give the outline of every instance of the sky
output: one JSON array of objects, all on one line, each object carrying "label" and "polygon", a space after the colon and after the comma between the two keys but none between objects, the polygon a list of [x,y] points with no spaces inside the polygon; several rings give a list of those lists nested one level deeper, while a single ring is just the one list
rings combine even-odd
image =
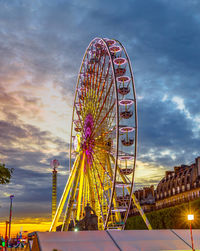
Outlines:
[{"label": "sky", "polygon": [[196,0],[149,0],[129,0],[125,1],[113,0],[50,0],[29,0],[0,0],[0,155],[0,161],[10,168],[14,168],[14,173],[10,184],[0,186],[0,233],[9,213],[10,194],[14,194],[13,205],[13,222],[17,224],[47,222],[51,221],[51,174],[50,161],[55,158],[59,160],[60,164],[58,172],[58,200],[63,190],[68,176],[68,166],[70,131],[74,92],[79,69],[85,50],[92,39],[96,37],[114,38],[120,41],[125,47],[132,63],[136,88],[138,108],[138,157],[135,182],[135,189],[152,184],[156,186],[167,170],[173,170],[174,165],[191,164],[200,153],[200,94],[200,42],[200,2]]}]

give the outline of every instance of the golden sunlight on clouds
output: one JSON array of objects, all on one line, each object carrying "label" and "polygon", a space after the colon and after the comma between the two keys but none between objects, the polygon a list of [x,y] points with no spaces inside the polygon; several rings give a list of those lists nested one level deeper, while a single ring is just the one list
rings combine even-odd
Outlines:
[{"label": "golden sunlight on clouds", "polygon": [[153,164],[141,162],[142,161],[137,161],[136,169],[135,174],[135,183],[140,185],[138,186],[142,187],[145,186],[154,185],[156,186],[161,179],[162,179],[165,174],[165,170],[164,166],[153,165]]},{"label": "golden sunlight on clouds", "polygon": [[53,80],[34,84],[27,82],[20,83],[19,76],[16,75],[16,83],[14,80],[10,83],[2,88],[0,96],[1,100],[0,114],[2,119],[7,120],[7,113],[15,115],[20,118],[20,121],[38,127],[43,131],[49,131],[55,136],[69,141],[71,122],[72,111],[73,105],[73,98],[74,94],[68,93],[67,94],[67,90],[63,90],[61,86],[53,83]]},{"label": "golden sunlight on clouds", "polygon": [[56,86],[52,83],[46,83],[41,86],[37,87],[37,86],[32,87],[31,93],[26,92],[26,97],[35,97],[39,101],[34,104],[36,112],[38,107],[38,112],[35,113],[35,116],[29,116],[29,114],[21,114],[21,120],[27,123],[40,127],[41,130],[47,130],[53,133],[53,135],[57,136],[61,138],[66,138],[69,133],[71,124],[70,120],[72,112],[72,104],[73,100],[71,96],[69,95],[67,100],[63,99],[62,93],[62,89],[60,87]]}]

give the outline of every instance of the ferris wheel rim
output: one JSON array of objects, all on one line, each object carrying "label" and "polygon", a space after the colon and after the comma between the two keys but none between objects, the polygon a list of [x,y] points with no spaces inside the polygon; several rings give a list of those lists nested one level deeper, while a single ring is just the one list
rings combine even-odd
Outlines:
[{"label": "ferris wheel rim", "polygon": [[[123,49],[128,60],[127,59],[129,67],[132,81],[132,85],[134,98],[135,110],[135,136],[134,159],[133,171],[132,180],[130,195],[129,205],[128,209],[128,213],[130,210],[131,204],[133,192],[133,188],[135,173],[136,166],[137,154],[137,147],[138,129],[138,125],[137,108],[137,104],[136,93],[134,77],[132,68],[128,54],[125,48],[120,41],[116,40],[120,45]],[[125,222],[127,220],[128,216],[128,214],[126,214],[125,218]]]}]

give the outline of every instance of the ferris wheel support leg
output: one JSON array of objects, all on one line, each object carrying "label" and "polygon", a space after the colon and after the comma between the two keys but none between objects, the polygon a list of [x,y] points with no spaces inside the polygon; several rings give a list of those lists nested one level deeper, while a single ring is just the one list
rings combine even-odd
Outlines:
[{"label": "ferris wheel support leg", "polygon": [[70,196],[68,200],[68,203],[66,209],[65,216],[63,221],[62,230],[60,231],[67,231],[70,223],[70,218],[73,206],[74,200],[75,200],[76,192],[78,184],[80,177],[80,165],[78,165],[77,168],[76,173],[74,179],[74,183],[73,181],[71,192],[70,191]]},{"label": "ferris wheel support leg", "polygon": [[63,208],[69,192],[74,176],[77,164],[77,163],[79,164],[80,159],[80,155],[79,155],[76,160],[74,164],[71,172],[67,182],[63,193],[57,209],[52,223],[50,228],[49,232],[55,231],[55,228],[58,221],[62,212]]},{"label": "ferris wheel support leg", "polygon": [[78,205],[76,218],[79,222],[80,218],[81,209],[82,205],[81,204],[82,200],[83,184],[84,174],[85,158],[85,153],[83,153],[82,161],[81,165],[80,176],[79,194],[78,195]]},{"label": "ferris wheel support leg", "polygon": [[148,230],[152,230],[152,227],[147,218],[142,208],[139,203],[134,194],[132,194],[132,198],[135,205],[140,213],[140,214],[144,221],[148,229]]},{"label": "ferris wheel support leg", "polygon": [[[133,192],[132,195],[132,199],[134,204],[137,208],[146,225],[148,229],[148,230],[152,230],[152,227],[147,218],[143,210]],[[126,180],[123,174],[120,173],[119,167],[117,167],[121,177],[124,183],[125,181],[126,183]],[[129,187],[128,187],[127,189],[129,192],[130,194],[131,190]]]}]

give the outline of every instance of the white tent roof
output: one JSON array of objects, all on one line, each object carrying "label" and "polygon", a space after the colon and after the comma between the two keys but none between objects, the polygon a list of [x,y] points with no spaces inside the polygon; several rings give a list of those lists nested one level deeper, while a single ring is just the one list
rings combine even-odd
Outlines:
[{"label": "white tent roof", "polygon": [[[107,251],[117,251],[121,250],[126,251],[137,251],[141,250],[146,251],[169,250],[191,250],[191,238],[189,230],[136,230],[114,231],[108,230],[110,231],[90,231],[68,232],[36,232],[36,234],[39,246],[39,250],[45,251],[51,251],[56,248],[59,251],[98,251],[102,250]],[[194,247],[196,251],[200,249],[200,230],[193,230]],[[32,250],[38,250],[34,248],[34,242],[33,245]]]}]

